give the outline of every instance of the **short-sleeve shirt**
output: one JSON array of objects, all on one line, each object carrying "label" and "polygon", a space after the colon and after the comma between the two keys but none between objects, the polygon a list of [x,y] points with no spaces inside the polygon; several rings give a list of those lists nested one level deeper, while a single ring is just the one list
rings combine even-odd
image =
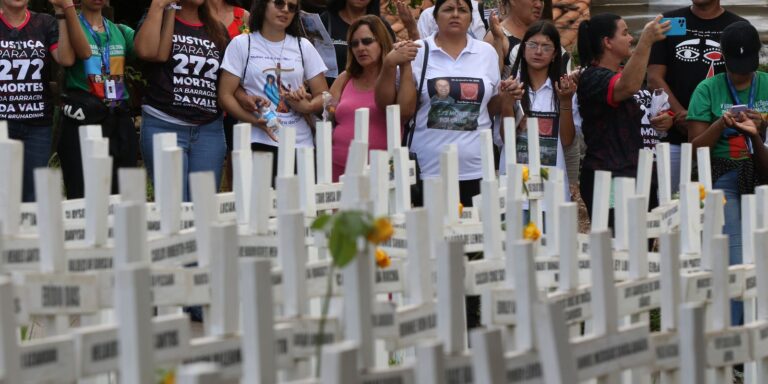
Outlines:
[{"label": "short-sleeve shirt", "polygon": [[[294,111],[280,95],[280,89],[289,92],[304,86],[304,81],[314,78],[327,70],[323,60],[308,39],[287,35],[283,41],[273,42],[266,39],[258,32],[236,36],[227,47],[221,68],[239,78],[247,94],[260,96],[269,99],[283,127],[291,126],[296,128],[296,146],[301,147],[314,147],[311,129],[301,114]],[[264,131],[257,127],[252,127],[250,141],[275,146],[279,145],[268,137]]]},{"label": "short-sleeve shirt", "polygon": [[218,105],[217,90],[220,65],[222,59],[224,47],[219,47],[211,40],[202,24],[191,24],[177,17],[175,20],[170,59],[163,63],[149,63],[144,69],[148,83],[152,85],[151,91],[145,94],[144,104],[183,122],[198,125],[209,123],[219,117],[221,111]]},{"label": "short-sleeve shirt", "polygon": [[25,21],[17,28],[12,27],[0,13],[0,74],[0,120],[20,121],[32,125],[51,125],[53,112],[52,98],[49,83],[51,79],[51,65],[52,53],[58,46],[58,23],[51,15],[27,11]]},{"label": "short-sleeve shirt", "polygon": [[[103,18],[104,27],[110,32],[100,31],[89,32],[93,30],[81,18],[80,23],[92,52],[92,56],[85,60],[77,59],[74,65],[66,69],[66,88],[71,89],[78,89],[89,92],[105,102],[112,103],[128,100],[130,96],[124,79],[126,59],[134,57],[134,30],[124,25],[116,25],[106,18]],[[103,54],[107,46],[109,47],[109,57]],[[105,86],[113,84],[110,82],[114,82],[114,91]],[[107,62],[110,66],[107,72]]]},{"label": "short-sleeve shirt", "polygon": [[[650,56],[649,64],[666,65],[665,80],[674,95],[684,108],[688,108],[691,97],[697,85],[703,80],[725,71],[725,65],[720,48],[720,37],[722,30],[734,22],[745,20],[734,13],[726,11],[714,19],[702,19],[693,14],[689,7],[685,7],[664,13],[664,17],[682,17],[686,19],[686,26],[687,30],[685,36],[669,36],[665,39],[654,44]],[[687,141],[687,137],[676,129],[671,129],[664,140],[674,144],[679,144]]]},{"label": "short-sleeve shirt", "polygon": [[658,134],[650,125],[649,114],[651,93],[643,89],[633,96],[618,102],[613,101],[614,86],[622,74],[600,66],[590,66],[582,73],[577,94],[580,114],[583,120],[582,129],[587,147],[583,165],[586,169],[611,171],[613,176],[626,177],[635,177],[638,161],[638,151],[643,148],[654,149],[658,141]]},{"label": "short-sleeve shirt", "polygon": [[425,46],[422,42],[412,66],[414,79],[418,90],[422,70],[424,54],[430,54],[421,94],[418,95],[420,102],[416,117],[416,122],[410,149],[416,153],[423,177],[436,176],[440,174],[440,154],[448,144],[457,144],[459,154],[459,180],[472,180],[482,177],[482,164],[479,134],[480,130],[491,129],[492,123],[487,110],[488,101],[497,94],[500,78],[497,53],[491,45],[479,40],[467,39],[467,45],[455,60],[436,45],[433,34],[425,39],[429,46],[429,52],[425,53]]},{"label": "short-sleeve shirt", "polygon": [[[700,121],[710,124],[719,118],[735,104],[731,95],[725,78],[726,74],[722,73],[701,82],[695,90],[691,99],[687,119],[691,121]],[[741,160],[750,157],[745,137],[732,128],[726,128],[717,142],[710,150],[712,157],[734,160]],[[768,74],[763,72],[756,72],[756,91],[754,109],[763,115],[763,119],[768,118]],[[737,92],[742,104],[747,104],[749,99],[749,88]]]}]

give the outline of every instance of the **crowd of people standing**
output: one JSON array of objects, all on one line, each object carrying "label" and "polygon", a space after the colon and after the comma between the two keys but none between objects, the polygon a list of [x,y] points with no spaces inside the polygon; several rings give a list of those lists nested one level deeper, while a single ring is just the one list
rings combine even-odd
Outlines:
[{"label": "crowd of people standing", "polygon": [[[354,135],[354,111],[362,106],[370,109],[370,150],[387,147],[384,110],[388,104],[400,104],[404,143],[417,160],[421,177],[440,175],[440,154],[446,144],[458,145],[461,203],[470,207],[481,177],[480,130],[492,130],[499,150],[505,137],[516,134],[519,145],[526,144],[526,118],[538,118],[543,165],[560,168],[580,191],[587,208],[592,205],[595,171],[611,171],[614,177],[636,176],[639,150],[667,141],[671,148],[673,190],[678,190],[681,143],[710,148],[713,186],[725,192],[725,231],[730,237],[731,263],[741,262],[740,198],[765,181],[768,153],[764,144],[768,112],[768,74],[757,70],[762,43],[755,27],[720,5],[720,0],[692,0],[690,5],[655,17],[645,25],[636,42],[624,19],[614,14],[593,15],[578,26],[578,68],[573,54],[561,46],[559,31],[551,21],[542,20],[543,0],[500,0],[497,12],[484,20],[483,3],[472,0],[438,0],[416,20],[402,1],[395,4],[409,37],[398,40],[375,0],[330,0],[319,17],[333,43],[334,55],[321,55],[314,40],[308,39],[300,15],[300,0],[255,0],[248,11],[231,0],[154,0],[135,29],[102,17],[104,0],[50,0],[54,15],[29,11],[28,0],[0,0],[0,118],[8,122],[9,136],[24,143],[23,201],[34,201],[33,169],[46,166],[53,151],[59,155],[67,198],[78,198],[84,195],[79,125],[100,124],[116,168],[138,166],[140,158],[152,178],[154,134],[174,132],[183,155],[185,201],[190,199],[186,174],[212,170],[218,186],[222,178],[231,179],[226,164],[232,149],[232,127],[237,121],[251,123],[251,149],[277,154],[277,127],[294,126],[298,147],[314,147],[314,124],[321,113],[333,119],[333,180],[338,180],[346,167],[348,146]],[[125,67],[139,62],[149,87],[141,102],[141,125],[136,131]],[[59,84],[61,105],[53,105],[54,62],[65,69]],[[516,117],[515,132],[505,134],[499,122],[506,116]],[[670,36],[670,19],[687,21],[684,32]],[[660,109],[651,106],[657,95],[666,95],[669,104]],[[328,76],[329,60],[335,60],[339,74]],[[505,173],[503,153],[498,172]],[[650,204],[656,205],[655,182]],[[53,126],[60,131],[54,144]]]}]

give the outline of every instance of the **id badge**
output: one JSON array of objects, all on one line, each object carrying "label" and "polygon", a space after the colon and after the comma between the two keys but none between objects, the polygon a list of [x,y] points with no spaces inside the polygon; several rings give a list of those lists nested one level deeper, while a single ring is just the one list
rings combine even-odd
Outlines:
[{"label": "id badge", "polygon": [[105,81],[104,87],[105,91],[105,97],[108,99],[113,100],[117,99],[117,95],[116,86],[115,80],[110,79]]}]

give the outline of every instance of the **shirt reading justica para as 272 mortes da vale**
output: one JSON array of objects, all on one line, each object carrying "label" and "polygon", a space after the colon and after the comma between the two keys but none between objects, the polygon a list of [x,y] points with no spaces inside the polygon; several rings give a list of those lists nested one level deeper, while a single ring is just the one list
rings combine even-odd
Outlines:
[{"label": "shirt reading justica para as 272 mortes da vale", "polygon": [[191,24],[176,17],[170,59],[163,63],[150,64],[147,69],[148,82],[153,85],[152,91],[145,95],[145,104],[183,122],[194,124],[206,124],[218,118],[221,113],[217,100],[217,87],[223,50],[217,47],[207,34],[203,24]]},{"label": "shirt reading justica para as 272 mortes da vale", "polygon": [[33,125],[48,125],[52,124],[53,109],[51,93],[48,84],[51,79],[51,54],[58,46],[58,26],[56,20],[50,15],[27,11],[25,21],[17,28],[12,27],[0,13],[0,35],[0,120],[20,121]]}]

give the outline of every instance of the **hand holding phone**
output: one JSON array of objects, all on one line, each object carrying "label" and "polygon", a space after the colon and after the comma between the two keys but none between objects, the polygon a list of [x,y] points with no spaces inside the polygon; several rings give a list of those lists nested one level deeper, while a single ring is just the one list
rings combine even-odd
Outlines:
[{"label": "hand holding phone", "polygon": [[677,17],[673,18],[662,18],[660,22],[663,23],[670,20],[670,30],[664,35],[669,36],[682,36],[686,35],[687,31],[687,20],[683,17]]},{"label": "hand holding phone", "polygon": [[746,112],[748,108],[748,106],[747,105],[739,104],[740,105],[736,105],[732,106],[729,110],[729,113],[735,118],[737,118],[742,112]]}]

